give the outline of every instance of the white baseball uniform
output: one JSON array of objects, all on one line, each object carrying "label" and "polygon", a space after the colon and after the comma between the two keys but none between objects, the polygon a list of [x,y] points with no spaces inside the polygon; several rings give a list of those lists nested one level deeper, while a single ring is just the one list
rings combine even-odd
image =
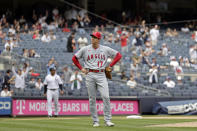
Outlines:
[{"label": "white baseball uniform", "polygon": [[52,116],[52,99],[54,99],[55,107],[55,113],[53,114],[58,115],[58,107],[59,91],[59,85],[63,84],[63,83],[59,75],[55,74],[53,77],[51,74],[49,74],[45,77],[44,84],[45,85],[47,85],[47,96],[48,112],[48,116]]}]

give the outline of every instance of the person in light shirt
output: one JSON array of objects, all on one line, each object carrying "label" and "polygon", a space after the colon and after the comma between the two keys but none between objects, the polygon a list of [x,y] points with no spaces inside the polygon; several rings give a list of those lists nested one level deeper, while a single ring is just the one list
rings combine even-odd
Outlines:
[{"label": "person in light shirt", "polygon": [[168,77],[167,76],[166,81],[165,80],[163,84],[166,85],[167,88],[174,88],[176,84],[175,83],[173,80],[172,81],[170,77]]},{"label": "person in light shirt", "polygon": [[82,82],[82,78],[78,71],[79,70],[76,70],[73,75],[72,75],[70,79],[71,85],[71,90],[74,90],[75,88],[79,90],[81,87],[81,83],[79,82]]},{"label": "person in light shirt", "polygon": [[150,35],[153,47],[155,45],[157,45],[158,36],[160,35],[158,28],[158,25],[155,25],[154,28],[153,27],[150,31]]},{"label": "person in light shirt", "polygon": [[77,41],[79,45],[79,49],[80,49],[85,46],[88,45],[88,39],[86,37],[85,38],[83,34],[78,40],[79,41]]},{"label": "person in light shirt", "polygon": [[41,90],[44,85],[42,82],[41,78],[39,78],[35,84],[35,88],[39,90]]},{"label": "person in light shirt", "polygon": [[189,50],[190,60],[194,62],[195,63],[197,63],[197,45],[193,45],[189,47],[191,48]]},{"label": "person in light shirt", "polygon": [[51,42],[51,37],[47,34],[49,33],[46,33],[42,36],[41,41],[47,43]]},{"label": "person in light shirt", "polygon": [[135,88],[137,84],[136,81],[135,82],[133,75],[132,77],[131,75],[130,80],[127,81],[127,86],[129,86],[131,88]]},{"label": "person in light shirt", "polygon": [[179,65],[178,61],[177,61],[175,56],[173,56],[171,57],[170,66],[171,66],[175,69],[177,69],[175,68],[179,66]]},{"label": "person in light shirt", "polygon": [[18,69],[17,73],[16,73],[14,65],[16,64],[13,64],[12,69],[13,75],[14,73],[15,81],[15,88],[20,91],[23,91],[25,87],[25,79],[28,74],[29,70],[30,70],[29,65],[30,64],[27,64],[27,68],[25,74],[24,72],[23,74],[21,69]]},{"label": "person in light shirt", "polygon": [[0,96],[3,97],[8,97],[12,96],[13,91],[9,91],[8,88],[8,86],[4,85],[3,90],[1,92]]}]

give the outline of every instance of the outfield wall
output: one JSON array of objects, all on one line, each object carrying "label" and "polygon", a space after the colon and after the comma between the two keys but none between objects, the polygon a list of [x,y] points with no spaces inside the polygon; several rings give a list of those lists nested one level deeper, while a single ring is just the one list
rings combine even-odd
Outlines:
[{"label": "outfield wall", "polygon": [[[165,101],[169,101],[188,100],[197,99],[197,96],[196,98],[192,97],[193,98],[187,97],[175,97],[177,98],[171,97],[144,97],[140,98],[134,97],[111,97],[111,101],[112,115],[123,115],[144,114],[152,114],[152,110],[154,105],[158,102]],[[27,97],[13,97],[12,99],[10,98],[0,98],[0,115],[4,115],[23,116],[34,116],[47,115],[47,105],[46,98],[44,97],[31,97],[33,98]],[[59,114],[62,115],[90,115],[88,98],[86,97],[61,97],[59,101]],[[97,100],[97,106],[98,114],[102,115],[103,113],[103,106],[102,101],[99,97]],[[53,111],[54,109],[54,104],[53,106]]]},{"label": "outfield wall", "polygon": [[[20,116],[20,115],[24,116],[37,115],[47,115],[47,101],[45,100],[33,100],[17,99],[13,99],[12,110],[12,115],[16,116]],[[59,100],[58,108],[59,112],[59,115],[90,115],[89,106],[89,101],[87,100]],[[139,114],[138,103],[138,101],[130,100],[111,100],[111,110],[113,115],[135,114]],[[97,105],[96,103],[98,114],[102,115],[103,113],[103,103],[101,100],[97,100]],[[52,104],[52,108],[54,112],[54,104]]]},{"label": "outfield wall", "polygon": [[[45,97],[14,97],[12,98],[0,98],[0,115],[23,116],[34,116],[47,115],[47,101]],[[70,97],[61,97],[58,105],[59,115],[90,115],[89,108],[89,102],[87,97],[74,97],[76,98]],[[139,101],[135,98],[127,98],[123,97],[121,98],[113,97],[115,98],[111,98],[111,103],[112,115],[128,115],[139,114],[140,112],[139,105]],[[103,115],[103,103],[102,101],[99,97],[97,100],[97,110],[99,115]],[[52,107],[54,111],[54,103]]]}]

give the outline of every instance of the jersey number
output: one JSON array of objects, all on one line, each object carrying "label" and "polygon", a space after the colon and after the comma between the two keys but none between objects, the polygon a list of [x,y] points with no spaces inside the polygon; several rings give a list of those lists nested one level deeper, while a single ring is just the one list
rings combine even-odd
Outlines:
[{"label": "jersey number", "polygon": [[103,61],[98,61],[98,67],[102,67],[103,63]]}]

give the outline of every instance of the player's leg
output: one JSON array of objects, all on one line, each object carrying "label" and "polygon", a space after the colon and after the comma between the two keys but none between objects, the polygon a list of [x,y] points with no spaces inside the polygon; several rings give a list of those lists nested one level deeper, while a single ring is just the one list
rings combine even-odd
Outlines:
[{"label": "player's leg", "polygon": [[47,91],[47,98],[48,112],[48,116],[52,116],[52,91],[48,90]]},{"label": "player's leg", "polygon": [[54,113],[56,117],[58,114],[58,106],[59,94],[59,90],[55,90],[53,95],[54,95],[53,99],[54,98],[55,112]]},{"label": "player's leg", "polygon": [[107,79],[104,73],[98,73],[97,77],[97,81],[96,82],[97,86],[102,98],[104,107],[103,113],[104,111],[104,118],[105,122],[110,122],[111,120],[111,113],[110,102],[109,91]]},{"label": "player's leg", "polygon": [[95,80],[93,76],[94,74],[91,72],[89,72],[86,76],[86,86],[88,91],[89,99],[89,106],[90,112],[94,123],[95,122],[99,122],[98,115],[97,116],[96,101],[96,87]]}]

